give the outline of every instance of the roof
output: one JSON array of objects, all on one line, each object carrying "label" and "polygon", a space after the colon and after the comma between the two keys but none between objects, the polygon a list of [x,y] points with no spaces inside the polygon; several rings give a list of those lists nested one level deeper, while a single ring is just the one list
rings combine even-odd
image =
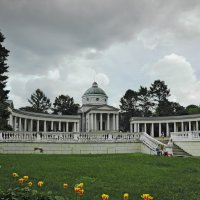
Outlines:
[{"label": "roof", "polygon": [[107,97],[107,96],[104,90],[98,87],[98,85],[95,81],[92,85],[92,87],[91,87],[85,91],[86,92],[82,95],[85,96],[89,96],[98,95],[102,95]]}]

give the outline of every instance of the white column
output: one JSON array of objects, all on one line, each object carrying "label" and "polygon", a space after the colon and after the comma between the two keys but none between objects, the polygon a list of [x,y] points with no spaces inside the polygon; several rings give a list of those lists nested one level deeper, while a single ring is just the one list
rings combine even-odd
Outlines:
[{"label": "white column", "polygon": [[18,117],[14,116],[14,131],[18,130],[17,129],[17,118]]},{"label": "white column", "polygon": [[189,131],[191,131],[191,121],[189,121]]},{"label": "white column", "polygon": [[154,123],[152,123],[151,126],[151,136],[154,137]]},{"label": "white column", "polygon": [[31,133],[33,130],[33,121],[34,120],[30,119],[30,129]]},{"label": "white column", "polygon": [[134,124],[130,123],[130,131],[132,134],[133,130],[133,125]]},{"label": "white column", "polygon": [[44,132],[46,132],[46,120],[44,120]]},{"label": "white column", "polygon": [[113,131],[115,131],[115,114],[113,114]]},{"label": "white column", "polygon": [[90,116],[91,118],[91,131],[95,130],[94,129],[94,125],[93,114],[92,112]]},{"label": "white column", "polygon": [[91,129],[90,118],[90,114],[88,112],[88,133]]},{"label": "white column", "polygon": [[21,122],[21,117],[19,117],[19,131],[22,131],[22,122],[21,124],[22,120]]},{"label": "white column", "polygon": [[39,132],[39,120],[37,120],[37,132]]},{"label": "white column", "polygon": [[9,119],[9,124],[12,128],[13,126],[13,118],[12,114],[10,114]]},{"label": "white column", "polygon": [[140,123],[137,123],[137,129],[139,133],[140,131]]},{"label": "white column", "polygon": [[137,123],[134,123],[134,133],[137,132]]},{"label": "white column", "polygon": [[119,116],[120,115],[116,114],[116,130],[119,131]]},{"label": "white column", "polygon": [[54,125],[52,120],[51,122],[51,131],[55,131],[54,130],[53,124]]},{"label": "white column", "polygon": [[174,132],[176,132],[176,122],[174,122]]},{"label": "white column", "polygon": [[196,123],[196,131],[199,131],[199,125],[197,120]]},{"label": "white column", "polygon": [[66,122],[66,132],[69,132],[68,127],[68,122]]},{"label": "white column", "polygon": [[59,124],[58,131],[61,131],[61,121],[59,121]]},{"label": "white column", "polygon": [[27,131],[27,119],[25,117],[24,122],[24,131]]},{"label": "white column", "polygon": [[77,132],[76,129],[76,122],[74,122],[73,125],[73,132]]},{"label": "white column", "polygon": [[107,130],[110,130],[110,115],[111,114],[107,113]]},{"label": "white column", "polygon": [[169,137],[169,123],[166,123],[166,136]]},{"label": "white column", "polygon": [[94,130],[97,131],[97,113],[95,113],[94,116]]},{"label": "white column", "polygon": [[147,131],[147,127],[145,122],[144,124],[144,131],[146,134]]},{"label": "white column", "polygon": [[159,123],[159,136],[160,138],[162,133],[161,128],[161,123]]},{"label": "white column", "polygon": [[77,124],[77,132],[80,132],[80,126],[78,121]]},{"label": "white column", "polygon": [[184,132],[184,124],[185,123],[181,122],[181,132]]},{"label": "white column", "polygon": [[100,131],[102,131],[102,113],[100,113]]}]

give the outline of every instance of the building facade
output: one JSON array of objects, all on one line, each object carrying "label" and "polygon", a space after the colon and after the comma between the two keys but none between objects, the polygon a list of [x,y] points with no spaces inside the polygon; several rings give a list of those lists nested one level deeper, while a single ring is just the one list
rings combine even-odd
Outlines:
[{"label": "building facade", "polygon": [[170,137],[172,132],[177,132],[175,133],[181,132],[179,133],[184,132],[199,131],[200,129],[200,114],[196,114],[192,115],[173,116],[161,117],[132,117],[130,120],[130,131],[133,132],[145,132],[152,136],[153,137],[161,137],[162,133],[165,137]]},{"label": "building facade", "polygon": [[11,108],[9,108],[10,114],[9,121],[8,119],[8,124],[12,126],[14,131],[23,131],[30,132],[34,131],[41,132],[87,132],[110,131],[119,131],[119,111],[117,108],[107,105],[108,100],[108,96],[106,94],[102,89],[98,87],[98,85],[95,81],[90,88],[83,94],[82,99],[82,106],[79,108],[78,115],[59,115],[29,112]]}]

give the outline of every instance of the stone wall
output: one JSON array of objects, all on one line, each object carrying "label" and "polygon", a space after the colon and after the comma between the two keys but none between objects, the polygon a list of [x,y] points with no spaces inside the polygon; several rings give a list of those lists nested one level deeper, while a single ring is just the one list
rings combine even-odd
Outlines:
[{"label": "stone wall", "polygon": [[176,141],[175,144],[177,145],[185,151],[193,156],[200,156],[200,143],[198,140],[197,142],[195,141],[188,142],[182,141]]},{"label": "stone wall", "polygon": [[126,153],[134,153],[141,152],[141,144],[140,142],[128,143],[96,143],[88,144],[81,143],[77,144],[51,143],[29,143],[25,142],[21,143],[17,142],[18,143],[12,142],[7,142],[5,143],[0,143],[0,153],[7,154],[40,154],[40,149],[44,150],[43,151],[42,154],[105,154]]}]

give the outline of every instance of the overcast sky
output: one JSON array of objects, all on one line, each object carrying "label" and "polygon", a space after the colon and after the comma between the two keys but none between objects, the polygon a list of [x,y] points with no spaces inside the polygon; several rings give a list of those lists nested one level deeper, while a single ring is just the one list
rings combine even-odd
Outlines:
[{"label": "overcast sky", "polygon": [[29,105],[27,100],[38,87],[54,102],[55,97],[61,94],[66,94],[74,98],[76,103],[81,104],[81,96],[91,85],[95,79],[109,97],[109,105],[119,106],[119,101],[127,89],[138,90],[140,85],[149,87],[157,79],[164,80],[171,91],[171,100],[176,101],[185,106],[191,104],[200,104],[200,4],[199,0],[102,0],[15,0],[0,0],[0,30],[6,38],[4,45],[11,52],[8,58],[9,70],[8,86],[10,90],[9,98],[13,100],[16,108]]}]

